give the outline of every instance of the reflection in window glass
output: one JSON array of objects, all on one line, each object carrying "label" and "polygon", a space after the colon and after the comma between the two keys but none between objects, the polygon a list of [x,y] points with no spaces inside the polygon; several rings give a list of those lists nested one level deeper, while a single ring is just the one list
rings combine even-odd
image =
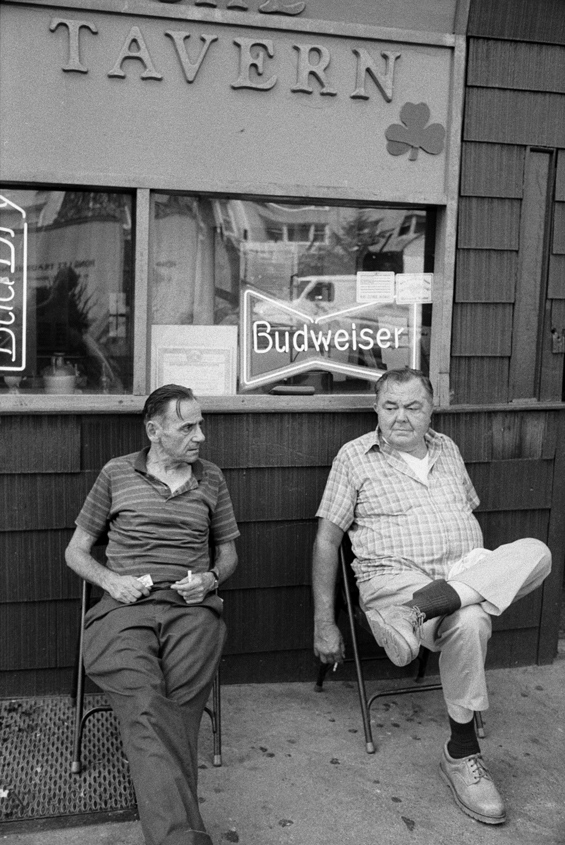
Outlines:
[{"label": "reflection in window glass", "polygon": [[[23,222],[27,222],[27,315],[24,338],[17,338],[25,347],[25,369],[19,373],[21,380],[12,390],[41,393],[127,393],[132,391],[133,341],[132,332],[133,278],[132,241],[132,203],[129,195],[101,192],[0,189],[2,226],[8,228],[15,243],[23,236]],[[16,260],[14,266],[15,289],[23,288],[23,261]],[[9,356],[1,355],[0,366],[6,366]],[[6,346],[8,337],[0,338],[0,347]]]},{"label": "reflection in window glass", "polygon": [[424,208],[351,207],[155,194],[152,199],[151,247],[152,273],[150,296],[153,348],[152,388],[168,381],[183,381],[203,395],[237,392],[343,393],[372,391],[377,376],[389,368],[409,365],[428,371],[432,271],[425,244],[432,239],[430,215]]}]

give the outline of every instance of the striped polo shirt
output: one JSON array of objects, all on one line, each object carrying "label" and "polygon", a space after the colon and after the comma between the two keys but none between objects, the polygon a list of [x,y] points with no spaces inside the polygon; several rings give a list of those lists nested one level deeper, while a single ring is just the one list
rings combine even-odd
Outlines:
[{"label": "striped polo shirt", "polygon": [[108,531],[107,567],[123,575],[139,576],[150,573],[154,582],[164,581],[173,582],[186,576],[188,569],[197,572],[209,569],[209,535],[213,545],[220,545],[237,538],[239,534],[229,493],[221,470],[213,463],[199,458],[192,466],[192,475],[182,487],[172,492],[168,486],[147,471],[146,459],[149,449],[145,448],[140,452],[112,459],[103,467],[76,520],[76,524],[92,536],[99,537]]}]

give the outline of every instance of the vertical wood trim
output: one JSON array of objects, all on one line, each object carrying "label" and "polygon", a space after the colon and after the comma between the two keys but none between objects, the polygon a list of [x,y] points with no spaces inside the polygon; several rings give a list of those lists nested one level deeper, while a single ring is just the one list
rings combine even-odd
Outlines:
[{"label": "vertical wood trim", "polygon": [[563,584],[565,552],[565,520],[562,516],[565,512],[565,413],[561,412],[559,416],[553,477],[552,498],[547,542],[553,557],[552,571],[544,583],[542,590],[542,602],[538,646],[537,662],[541,664],[552,662],[556,655]]},{"label": "vertical wood trim", "polygon": [[456,248],[459,180],[461,161],[461,143],[465,82],[466,42],[465,36],[456,35],[452,61],[451,90],[449,123],[450,127],[448,147],[449,153],[446,163],[446,207],[438,212],[436,245],[435,292],[433,300],[432,341],[430,356],[430,376],[436,392],[436,401],[443,406],[450,405],[450,386],[449,382],[450,362],[451,328],[453,304]]},{"label": "vertical wood trim", "polygon": [[148,379],[150,350],[148,340],[148,305],[149,245],[150,191],[146,189],[138,189],[136,193],[135,264],[134,349],[133,390],[135,395],[146,395],[148,391]]},{"label": "vertical wood trim", "polygon": [[535,398],[539,337],[543,326],[542,315],[542,286],[544,275],[544,256],[546,241],[549,179],[551,162],[551,153],[529,150],[525,160],[524,188],[521,216],[518,270],[512,337],[512,355],[510,365],[510,398],[515,399]]},{"label": "vertical wood trim", "polygon": [[456,0],[456,6],[454,28],[454,33],[458,35],[466,35],[468,25],[470,6],[471,0]]}]

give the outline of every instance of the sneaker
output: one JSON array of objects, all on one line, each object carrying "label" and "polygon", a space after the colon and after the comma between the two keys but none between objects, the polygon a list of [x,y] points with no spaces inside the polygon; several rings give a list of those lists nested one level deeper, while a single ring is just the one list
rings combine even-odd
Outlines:
[{"label": "sneaker", "polygon": [[476,754],[460,759],[451,758],[445,745],[440,765],[440,774],[451,790],[456,804],[464,813],[477,820],[487,824],[500,824],[506,821],[506,814],[503,801],[482,758],[481,754]]},{"label": "sneaker", "polygon": [[402,606],[390,606],[381,611],[370,609],[366,614],[374,636],[380,646],[384,648],[390,660],[396,665],[401,667],[407,665],[417,657],[420,649],[421,629],[425,617],[417,607]]}]

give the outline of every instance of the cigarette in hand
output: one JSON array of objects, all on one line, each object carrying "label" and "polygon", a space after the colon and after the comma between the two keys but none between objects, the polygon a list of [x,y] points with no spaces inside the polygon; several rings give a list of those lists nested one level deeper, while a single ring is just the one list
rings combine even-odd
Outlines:
[{"label": "cigarette in hand", "polygon": [[187,573],[188,582],[191,583],[192,579],[192,570],[188,570]]},{"label": "cigarette in hand", "polygon": [[333,665],[332,671],[335,672],[337,669],[339,664],[336,661]]}]

